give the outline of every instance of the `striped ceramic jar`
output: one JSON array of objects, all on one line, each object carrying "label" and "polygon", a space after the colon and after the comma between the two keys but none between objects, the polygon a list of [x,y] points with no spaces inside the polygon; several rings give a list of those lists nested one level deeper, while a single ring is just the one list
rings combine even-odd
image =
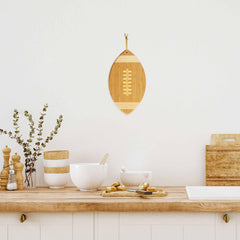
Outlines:
[{"label": "striped ceramic jar", "polygon": [[44,152],[44,178],[45,182],[49,187],[53,189],[62,188],[67,184],[69,177],[69,151],[67,150],[59,150],[55,151],[48,151]]}]

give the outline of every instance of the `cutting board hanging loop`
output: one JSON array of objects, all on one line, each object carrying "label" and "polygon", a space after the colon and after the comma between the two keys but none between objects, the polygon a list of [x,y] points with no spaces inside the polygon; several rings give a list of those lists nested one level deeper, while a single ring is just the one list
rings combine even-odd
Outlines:
[{"label": "cutting board hanging loop", "polygon": [[125,36],[126,46],[126,50],[128,50],[128,34],[126,33],[123,35]]}]

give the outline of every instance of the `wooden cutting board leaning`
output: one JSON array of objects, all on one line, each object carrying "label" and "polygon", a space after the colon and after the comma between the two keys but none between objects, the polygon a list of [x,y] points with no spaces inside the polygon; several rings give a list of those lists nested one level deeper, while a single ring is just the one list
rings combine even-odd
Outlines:
[{"label": "wooden cutting board leaning", "polygon": [[240,134],[213,134],[211,137],[211,145],[206,145],[206,186],[240,186]]}]

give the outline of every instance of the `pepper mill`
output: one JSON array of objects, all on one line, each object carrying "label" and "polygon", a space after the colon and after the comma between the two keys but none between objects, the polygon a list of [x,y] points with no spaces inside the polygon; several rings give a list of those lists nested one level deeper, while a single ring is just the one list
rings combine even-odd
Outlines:
[{"label": "pepper mill", "polygon": [[7,185],[8,181],[8,175],[10,167],[9,166],[9,162],[11,149],[7,146],[6,147],[2,149],[3,154],[4,162],[3,170],[1,171],[0,178],[1,178],[0,182],[1,190],[6,190]]},{"label": "pepper mill", "polygon": [[21,157],[15,153],[14,158],[16,161],[14,167],[14,168],[16,172],[16,173],[17,189],[19,190],[23,190],[24,188],[24,181],[22,172],[24,165],[24,164],[20,162],[20,159]]},{"label": "pepper mill", "polygon": [[1,170],[0,179],[1,179],[0,182],[0,186],[1,186],[0,190],[4,190],[8,189],[5,187],[7,187],[8,179],[8,172],[7,168],[3,168],[2,172]]},{"label": "pepper mill", "polygon": [[12,163],[15,171],[15,164],[18,162],[20,162],[20,158],[21,158],[16,152],[13,156],[12,154]]},{"label": "pepper mill", "polygon": [[2,149],[4,160],[4,167],[7,167],[9,172],[10,167],[9,166],[9,162],[11,149],[6,145],[5,148]]}]

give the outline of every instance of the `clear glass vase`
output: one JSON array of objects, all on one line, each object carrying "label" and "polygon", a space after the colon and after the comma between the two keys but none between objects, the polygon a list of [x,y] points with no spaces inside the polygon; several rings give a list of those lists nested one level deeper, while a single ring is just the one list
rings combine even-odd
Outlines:
[{"label": "clear glass vase", "polygon": [[25,174],[24,187],[27,189],[36,188],[36,170],[34,169],[35,170],[30,169],[30,172],[29,170],[27,173],[25,169]]}]

